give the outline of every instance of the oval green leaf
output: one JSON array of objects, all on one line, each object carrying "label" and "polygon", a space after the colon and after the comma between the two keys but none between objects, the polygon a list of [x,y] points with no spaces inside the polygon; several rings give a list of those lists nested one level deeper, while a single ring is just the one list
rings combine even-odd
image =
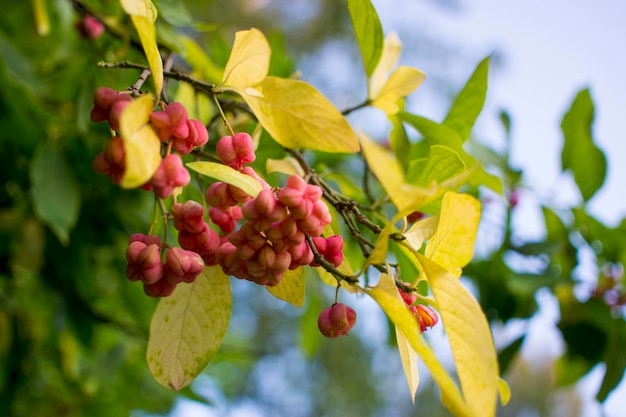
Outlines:
[{"label": "oval green leaf", "polygon": [[348,0],[347,3],[352,23],[361,54],[366,75],[369,77],[373,72],[380,59],[383,48],[383,30],[377,13],[370,0]]},{"label": "oval green leaf", "polygon": [[179,284],[172,296],[161,299],[152,318],[147,351],[147,359],[150,370],[156,380],[163,386],[178,390],[188,385],[196,376],[200,374],[212,359],[221,344],[227,329],[232,305],[232,298],[229,278],[224,274],[219,266],[206,267],[192,284]]}]

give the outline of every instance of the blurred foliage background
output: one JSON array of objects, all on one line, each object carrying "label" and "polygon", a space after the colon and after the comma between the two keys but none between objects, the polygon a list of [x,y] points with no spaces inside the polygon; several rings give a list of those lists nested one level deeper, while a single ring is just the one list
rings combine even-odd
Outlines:
[{"label": "blurred foliage background", "polygon": [[[281,303],[257,287],[234,279],[234,309],[227,337],[215,360],[198,380],[180,393],[170,392],[154,382],[146,367],[145,350],[150,318],[156,303],[126,279],[124,253],[129,234],[147,231],[152,202],[148,193],[120,189],[92,170],[91,163],[108,138],[107,127],[89,122],[92,93],[99,85],[123,89],[135,82],[137,71],[98,69],[97,61],[143,61],[142,55],[133,48],[117,0],[87,1],[83,4],[122,29],[117,35],[106,33],[98,39],[85,40],[74,27],[80,16],[71,0],[4,0],[8,12],[0,14],[0,368],[0,416],[83,416],[166,415],[188,409],[183,404],[203,405],[201,415],[292,416],[448,416],[427,377],[423,377],[415,407],[410,401],[400,363],[386,319],[364,300],[353,301],[360,320],[352,336],[331,341],[321,340],[315,324],[319,310],[331,301],[333,291],[308,280],[307,301],[303,310]],[[474,289],[494,327],[503,373],[513,389],[512,403],[498,412],[500,416],[545,415],[581,416],[582,406],[571,386],[602,361],[608,370],[597,397],[603,401],[622,378],[625,365],[624,274],[626,223],[611,228],[587,213],[584,202],[569,209],[542,207],[547,235],[540,241],[519,242],[511,226],[524,173],[511,166],[507,149],[499,153],[473,142],[471,152],[501,175],[508,191],[506,198],[480,192],[485,205],[479,255],[466,270],[466,283]],[[176,47],[175,29],[197,39],[219,66],[225,64],[234,31],[255,26],[266,32],[273,45],[272,73],[285,76],[300,70],[340,107],[359,102],[360,63],[345,3],[331,0],[265,1],[185,0],[189,13],[200,25],[177,27],[161,21],[163,41]],[[560,311],[558,328],[566,347],[559,359],[534,360],[519,354],[525,339],[528,320],[538,312],[537,292],[552,293]],[[416,30],[405,44],[422,59],[448,64],[459,52],[454,45],[443,45]],[[351,83],[339,86],[314,74],[324,68],[329,46],[342,52],[354,66],[345,70]],[[590,133],[594,104],[581,93],[580,131]],[[431,88],[447,100],[453,92],[445,79],[429,73]],[[353,171],[329,156],[315,155],[317,167]],[[186,20],[184,11],[170,12],[177,2],[160,0],[161,14]],[[583,266],[596,277],[594,285],[582,284],[578,274]],[[446,355],[444,336],[435,329],[429,339]],[[505,112],[501,115],[505,136],[512,119]],[[438,3],[453,14],[456,1]],[[574,170],[594,169],[582,162]]]}]

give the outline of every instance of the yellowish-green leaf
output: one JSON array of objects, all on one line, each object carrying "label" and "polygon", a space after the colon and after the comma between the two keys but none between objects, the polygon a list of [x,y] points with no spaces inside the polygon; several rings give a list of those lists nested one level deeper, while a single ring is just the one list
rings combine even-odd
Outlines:
[{"label": "yellowish-green leaf", "polygon": [[45,0],[33,0],[33,5],[34,15],[37,32],[40,36],[45,36],[49,34],[50,30],[50,25],[48,13],[45,2]]},{"label": "yellowish-green leaf", "polygon": [[457,386],[433,352],[422,340],[419,328],[414,317],[409,311],[403,301],[386,289],[382,288],[374,288],[365,290],[379,305],[388,317],[404,335],[411,346],[417,353],[429,370],[433,378],[441,390],[443,403],[456,417],[482,417],[481,413],[473,413],[466,404]]},{"label": "yellowish-green leaf", "polygon": [[379,93],[387,81],[388,75],[398,62],[402,49],[402,44],[396,33],[392,32],[385,37],[382,53],[377,65],[369,80],[368,89],[368,99],[371,100],[378,97]]},{"label": "yellowish-green leaf", "polygon": [[430,239],[436,233],[439,222],[439,216],[428,216],[414,223],[404,235],[408,244],[416,251],[419,251],[424,242]]},{"label": "yellowish-green leaf", "polygon": [[131,15],[131,18],[136,29],[139,35],[142,46],[147,59],[152,76],[155,90],[155,96],[160,97],[163,85],[163,64],[156,40],[156,35],[154,23],[148,18],[143,16]]},{"label": "yellowish-green leaf", "polygon": [[439,184],[466,171],[466,165],[456,151],[444,145],[431,145],[428,158],[414,160],[410,162],[407,171],[407,180],[412,183],[419,185],[425,186],[434,181]]},{"label": "yellowish-green leaf", "polygon": [[268,77],[259,84],[240,93],[262,125],[278,143],[287,148],[303,148],[333,153],[350,153],[359,151],[359,143],[358,138],[345,118],[333,105],[330,101],[309,84],[298,80]]},{"label": "yellowish-green leaf", "polygon": [[412,93],[422,82],[426,76],[424,73],[414,68],[406,66],[400,66],[389,77],[377,96],[372,97],[372,105],[382,110],[390,115],[396,114],[400,109],[397,103],[401,99]]},{"label": "yellowish-green leaf", "polygon": [[360,135],[363,153],[370,168],[380,182],[399,212],[403,212],[417,210],[422,206],[438,196],[438,190],[436,185],[426,188],[409,184],[405,182],[404,174],[401,166],[393,154],[363,134]]},{"label": "yellowish-green leaf", "polygon": [[277,286],[266,286],[266,289],[277,298],[297,307],[302,308],[304,304],[305,294],[305,289],[304,270],[302,266],[294,270],[289,270],[284,273],[282,281]]},{"label": "yellowish-green leaf", "polygon": [[139,16],[147,18],[151,23],[155,22],[157,17],[157,10],[151,0],[120,0],[120,3],[123,9],[128,15],[135,16]]},{"label": "yellowish-green leaf", "polygon": [[256,197],[258,193],[262,190],[261,184],[254,178],[248,175],[242,173],[230,167],[223,164],[206,161],[197,161],[186,163],[187,167],[201,174],[229,184],[234,185],[253,197]]},{"label": "yellowish-green leaf", "polygon": [[487,417],[494,417],[497,397],[499,375],[496,350],[493,343],[488,322],[476,299],[464,288],[456,277],[441,266],[417,252],[418,259],[421,264],[438,305],[438,310],[440,314],[448,336],[457,372],[462,389],[463,395],[474,416]]},{"label": "yellowish-green leaf", "polygon": [[[395,331],[398,349],[410,392],[412,402],[415,402],[415,396],[419,383],[418,361],[417,363],[418,354],[407,339],[402,331],[395,325]],[[398,291],[394,280],[390,274],[382,274],[376,288],[381,291],[385,291],[392,297],[396,298],[396,302],[404,303]],[[416,325],[415,321],[413,324]]]},{"label": "yellowish-green leaf", "polygon": [[221,84],[226,87],[231,87],[240,92],[251,86],[261,83],[268,73],[271,53],[270,45],[262,32],[257,29],[253,28],[245,31],[238,31],[235,35],[235,41],[228,61],[224,71],[224,77]]},{"label": "yellowish-green leaf", "polygon": [[224,76],[224,72],[223,69],[216,65],[206,52],[192,39],[184,35],[179,34],[180,43],[184,48],[183,58],[189,63],[194,70],[194,72],[198,72],[199,78],[216,84],[221,82]]},{"label": "yellowish-green leaf", "polygon": [[377,13],[370,0],[348,0],[347,3],[353,26],[361,53],[365,71],[367,76],[371,75],[379,60],[383,49],[383,30]]},{"label": "yellowish-green leaf", "polygon": [[467,194],[449,192],[444,195],[437,231],[429,241],[425,252],[426,256],[449,271],[456,275],[460,275],[460,268],[464,267],[471,260],[481,212],[480,203],[476,198]]},{"label": "yellowish-green leaf", "polygon": [[219,266],[209,266],[199,275],[194,283],[178,285],[172,296],[161,299],[152,318],[147,351],[147,359],[150,370],[156,380],[163,386],[178,390],[186,386],[201,373],[214,356],[222,342],[228,326],[232,304],[232,298],[229,278],[224,274]]},{"label": "yellowish-green leaf", "polygon": [[397,347],[399,352],[403,369],[405,373],[412,402],[415,403],[415,398],[419,383],[418,357],[417,353],[410,344],[402,332],[396,326],[395,330]]},{"label": "yellowish-green leaf", "polygon": [[124,144],[125,158],[125,171],[120,184],[123,188],[134,188],[145,184],[152,176],[161,162],[161,142],[153,129],[148,123],[154,104],[152,96],[144,95],[130,102],[128,106],[123,110],[120,119],[120,133]]},{"label": "yellowish-green leaf", "polygon": [[298,162],[292,157],[286,157],[280,160],[268,158],[266,162],[266,170],[267,174],[274,173],[283,173],[289,175],[293,175],[304,176],[304,171]]},{"label": "yellowish-green leaf", "polygon": [[498,390],[501,404],[505,406],[507,405],[509,401],[511,396],[511,392],[510,388],[508,384],[504,379],[500,378],[499,377],[498,384]]}]

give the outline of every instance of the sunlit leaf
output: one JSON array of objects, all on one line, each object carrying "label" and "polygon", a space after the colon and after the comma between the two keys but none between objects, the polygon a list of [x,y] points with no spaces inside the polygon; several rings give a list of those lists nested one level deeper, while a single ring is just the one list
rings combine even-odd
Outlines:
[{"label": "sunlit leaf", "polygon": [[370,0],[348,0],[347,3],[352,23],[361,53],[364,67],[367,76],[369,77],[373,72],[380,59],[383,48],[383,30],[377,13]]},{"label": "sunlit leaf", "polygon": [[267,174],[274,173],[283,173],[289,175],[293,175],[304,176],[304,172],[301,166],[294,157],[286,157],[280,160],[269,158],[266,162],[266,170]]},{"label": "sunlit leaf", "polygon": [[161,161],[161,143],[156,133],[148,123],[154,104],[152,97],[145,95],[130,102],[128,106],[122,111],[120,118],[120,133],[124,143],[125,159],[125,171],[120,184],[122,187],[129,188],[139,187],[149,180],[157,169]]},{"label": "sunlit leaf", "polygon": [[365,136],[361,133],[361,140],[362,150],[369,167],[376,176],[380,182],[399,212],[410,210],[418,210],[420,206],[425,204],[433,199],[437,197],[437,188],[433,187],[425,188],[412,185],[405,182],[404,174],[401,166],[395,157],[391,152]]},{"label": "sunlit leaf", "polygon": [[449,271],[458,275],[458,269],[464,267],[471,260],[481,212],[480,203],[476,198],[467,194],[449,192],[444,195],[441,212],[436,232],[429,241],[425,251],[426,256]]},{"label": "sunlit leaf", "polygon": [[305,294],[305,288],[304,271],[303,266],[294,270],[289,270],[284,273],[282,281],[277,286],[266,286],[266,289],[277,298],[297,307],[302,308],[304,304]]},{"label": "sunlit leaf", "polygon": [[396,114],[400,109],[397,103],[400,99],[405,97],[412,93],[422,82],[426,76],[424,73],[414,68],[406,66],[400,66],[392,73],[378,94],[373,98],[372,105],[382,110],[388,114]]},{"label": "sunlit leaf", "polygon": [[358,138],[345,118],[333,105],[330,101],[309,84],[298,80],[267,77],[264,81],[253,88],[248,89],[241,94],[262,125],[278,143],[287,148],[303,148],[328,152],[350,153],[359,151],[359,143]]},{"label": "sunlit leaf", "polygon": [[241,189],[248,194],[254,197],[262,190],[261,184],[254,178],[248,175],[242,173],[224,164],[205,161],[197,161],[186,163],[187,167],[201,174],[235,186]]},{"label": "sunlit leaf", "polygon": [[511,397],[511,392],[510,388],[508,384],[504,379],[500,378],[498,380],[498,391],[500,399],[500,403],[505,407],[508,403]]},{"label": "sunlit leaf", "polygon": [[157,17],[157,11],[153,3],[149,0],[119,0],[126,13],[130,15],[134,26],[139,36],[151,72],[155,90],[155,97],[160,97],[163,85],[163,64],[156,40],[156,33],[154,23]]},{"label": "sunlit leaf", "polygon": [[443,124],[453,129],[458,133],[462,141],[467,140],[474,124],[483,107],[486,96],[488,81],[488,75],[490,56],[481,61],[462,90],[457,96],[444,121]]},{"label": "sunlit leaf", "polygon": [[407,171],[407,180],[415,185],[427,186],[433,181],[439,184],[466,171],[466,166],[457,152],[446,146],[438,145],[431,146],[428,158],[410,161]]},{"label": "sunlit leaf", "polygon": [[224,77],[221,84],[226,87],[231,87],[241,91],[262,82],[267,75],[269,69],[271,50],[268,42],[262,32],[257,29],[253,28],[245,31],[238,31],[235,35],[235,39],[231,54],[224,71]]},{"label": "sunlit leaf", "polygon": [[434,235],[437,230],[439,220],[439,216],[428,216],[414,223],[404,235],[408,244],[415,250],[419,250],[425,241],[429,240]]},{"label": "sunlit leaf", "polygon": [[368,99],[372,100],[378,96],[381,90],[387,81],[389,74],[396,65],[399,59],[402,49],[402,44],[396,33],[392,32],[385,37],[382,54],[376,67],[369,80],[368,87]]},{"label": "sunlit leaf", "polygon": [[47,145],[42,145],[37,148],[30,169],[30,176],[33,188],[33,204],[35,212],[39,220],[49,226],[62,244],[67,245],[69,241],[69,234],[77,222],[81,201],[80,191],[78,182],[71,168],[63,156],[57,149]]},{"label": "sunlit leaf", "polygon": [[441,266],[417,252],[418,259],[421,264],[426,275],[431,289],[437,302],[439,311],[449,340],[464,398],[475,416],[491,417],[495,415],[496,400],[498,392],[498,385],[499,375],[496,351],[494,347],[488,322],[477,300],[464,288],[456,277]]},{"label": "sunlit leaf", "polygon": [[159,303],[152,319],[147,351],[147,359],[150,370],[156,380],[163,386],[178,390],[186,386],[201,373],[214,356],[220,346],[227,329],[232,305],[232,300],[229,277],[224,274],[219,266],[206,267],[193,284],[179,284],[171,296],[162,299]]},{"label": "sunlit leaf", "polygon": [[474,413],[466,404],[455,383],[433,352],[424,342],[421,337],[420,331],[414,316],[408,310],[405,303],[395,295],[384,289],[372,288],[364,291],[375,300],[383,310],[387,316],[404,335],[411,346],[418,354],[420,358],[428,368],[433,378],[441,390],[443,403],[455,416],[472,417],[478,417],[484,415],[479,413]]},{"label": "sunlit leaf", "polygon": [[584,200],[588,201],[597,191],[603,185],[607,170],[607,162],[604,153],[595,145],[592,133],[592,125],[594,117],[594,106],[589,89],[584,89],[579,92],[562,120],[561,126],[564,136],[564,142],[561,157],[563,171],[570,170]]}]

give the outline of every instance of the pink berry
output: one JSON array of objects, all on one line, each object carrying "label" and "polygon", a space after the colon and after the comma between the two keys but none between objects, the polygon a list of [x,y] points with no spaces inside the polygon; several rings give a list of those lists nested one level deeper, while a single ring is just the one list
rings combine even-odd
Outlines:
[{"label": "pink berry", "polygon": [[164,276],[170,283],[175,284],[181,282],[185,282],[189,283],[194,281],[199,274],[203,271],[205,265],[200,255],[194,252],[178,248],[170,248],[166,254],[166,261],[164,265]]},{"label": "pink berry", "polygon": [[144,283],[143,287],[145,294],[151,297],[165,297],[170,296],[174,291],[177,285],[170,283],[166,278],[162,278],[157,281],[151,284]]},{"label": "pink berry", "polygon": [[202,231],[205,225],[204,218],[204,208],[198,203],[192,200],[188,200],[184,204],[176,203],[172,206],[170,211],[174,218],[174,227],[180,231],[184,230],[190,233],[198,233]]},{"label": "pink berry", "polygon": [[254,153],[254,147],[252,139],[248,133],[241,132],[231,136],[224,136],[216,143],[216,152],[221,162],[237,170],[241,169],[243,165],[253,162],[256,157]]},{"label": "pink berry", "polygon": [[218,207],[214,207],[209,210],[209,215],[212,221],[220,228],[222,232],[228,234],[235,230],[237,224],[243,217],[241,209],[239,206],[234,206],[223,209]]},{"label": "pink berry", "polygon": [[176,102],[169,105],[162,111],[152,113],[150,117],[150,121],[161,141],[166,142],[173,136],[176,138],[181,139],[187,138],[189,134],[188,116],[187,111],[181,103]]},{"label": "pink berry", "polygon": [[159,198],[166,198],[170,196],[175,188],[186,186],[190,180],[190,174],[184,166],[182,160],[178,154],[171,154],[163,158],[158,168],[149,182],[154,188],[155,192]]},{"label": "pink berry", "polygon": [[147,284],[151,284],[159,280],[163,275],[163,265],[161,261],[160,248],[158,245],[154,244],[147,245],[143,242],[135,241],[129,244],[126,253],[127,262],[126,275],[132,281],[140,280]]},{"label": "pink berry", "polygon": [[101,36],[105,29],[104,25],[98,20],[92,16],[86,15],[76,23],[76,27],[82,37],[86,39],[96,39]]},{"label": "pink berry", "polygon": [[113,183],[119,184],[125,172],[125,157],[124,144],[122,138],[118,136],[114,136],[109,141],[106,146],[104,151],[97,155],[92,165],[95,171],[102,174],[108,175]]},{"label": "pink berry", "polygon": [[340,303],[336,303],[330,307],[323,310],[318,317],[318,327],[320,331],[325,337],[334,338],[345,335],[347,335],[350,330],[356,323],[356,314],[353,309]]}]

